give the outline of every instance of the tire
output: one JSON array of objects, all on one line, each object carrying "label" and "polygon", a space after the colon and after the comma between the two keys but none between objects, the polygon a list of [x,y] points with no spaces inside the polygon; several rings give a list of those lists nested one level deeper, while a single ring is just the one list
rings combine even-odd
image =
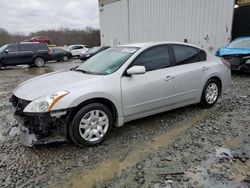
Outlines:
[{"label": "tire", "polygon": [[44,59],[41,57],[36,57],[34,60],[34,65],[37,67],[43,67],[45,63]]},{"label": "tire", "polygon": [[[103,142],[109,133],[113,126],[113,117],[111,111],[105,105],[98,103],[93,103],[85,106],[78,111],[73,119],[72,123],[69,127],[69,134],[72,141],[76,144],[80,146],[94,146],[99,144]],[[103,119],[101,122],[101,118]]]},{"label": "tire", "polygon": [[1,60],[0,62],[0,71],[2,67],[2,65]]},{"label": "tire", "polygon": [[64,61],[68,61],[69,57],[68,59],[68,56],[64,55],[62,60]]},{"label": "tire", "polygon": [[218,80],[214,79],[209,79],[206,83],[203,89],[200,103],[202,107],[207,108],[209,108],[215,105],[220,95],[221,87],[221,85]]}]

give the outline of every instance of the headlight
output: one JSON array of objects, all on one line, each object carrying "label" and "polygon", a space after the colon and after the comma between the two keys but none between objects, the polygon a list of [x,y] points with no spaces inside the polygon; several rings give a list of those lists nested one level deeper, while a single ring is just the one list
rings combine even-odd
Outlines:
[{"label": "headlight", "polygon": [[44,96],[38,98],[33,101],[29,104],[28,104],[24,110],[24,112],[32,113],[45,112],[49,112],[58,101],[70,92],[66,91],[60,91],[55,93],[54,93]]}]

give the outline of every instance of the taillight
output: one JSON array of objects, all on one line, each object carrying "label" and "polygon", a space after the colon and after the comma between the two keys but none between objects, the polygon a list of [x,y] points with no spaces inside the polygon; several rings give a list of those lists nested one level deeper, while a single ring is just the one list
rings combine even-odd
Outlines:
[{"label": "taillight", "polygon": [[231,69],[230,63],[226,60],[223,58],[221,58],[221,59],[223,63],[227,68]]},{"label": "taillight", "polygon": [[48,52],[48,55],[52,56],[50,55],[52,55],[52,51],[50,49]]}]

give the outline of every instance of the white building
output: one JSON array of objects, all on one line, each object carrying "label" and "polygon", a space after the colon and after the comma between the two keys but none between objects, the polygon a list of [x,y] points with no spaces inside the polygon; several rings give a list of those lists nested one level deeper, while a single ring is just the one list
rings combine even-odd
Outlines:
[{"label": "white building", "polygon": [[[185,38],[190,43],[192,43],[202,47],[214,53],[217,48],[225,46],[230,41],[232,36],[235,0],[99,0],[100,21],[101,35],[101,41],[102,45],[116,45],[130,43],[152,41],[180,41],[184,42]],[[235,3],[241,5],[250,3],[250,0],[239,0]],[[250,27],[247,33],[250,37]],[[249,11],[249,24],[250,22],[250,8]]]}]

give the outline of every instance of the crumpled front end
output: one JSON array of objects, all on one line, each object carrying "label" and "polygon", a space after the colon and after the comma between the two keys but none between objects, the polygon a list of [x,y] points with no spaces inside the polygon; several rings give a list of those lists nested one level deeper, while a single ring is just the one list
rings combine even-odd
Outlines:
[{"label": "crumpled front end", "polygon": [[24,144],[24,145],[31,146],[47,144],[52,143],[67,142],[67,121],[69,112],[65,111],[60,111],[49,113],[50,112],[44,113],[24,113],[23,110],[31,101],[21,100],[23,99],[17,98],[14,94],[9,101],[12,103],[12,109],[14,113],[14,116],[20,126],[21,138]]},{"label": "crumpled front end", "polygon": [[221,57],[230,63],[231,67],[232,70],[239,71],[246,71],[246,72],[250,71],[250,48],[220,48],[216,54],[217,56]]},{"label": "crumpled front end", "polygon": [[242,71],[249,72],[250,70],[250,55],[246,56],[229,56],[223,57],[224,59],[230,63],[231,69],[232,70],[238,71]]}]

